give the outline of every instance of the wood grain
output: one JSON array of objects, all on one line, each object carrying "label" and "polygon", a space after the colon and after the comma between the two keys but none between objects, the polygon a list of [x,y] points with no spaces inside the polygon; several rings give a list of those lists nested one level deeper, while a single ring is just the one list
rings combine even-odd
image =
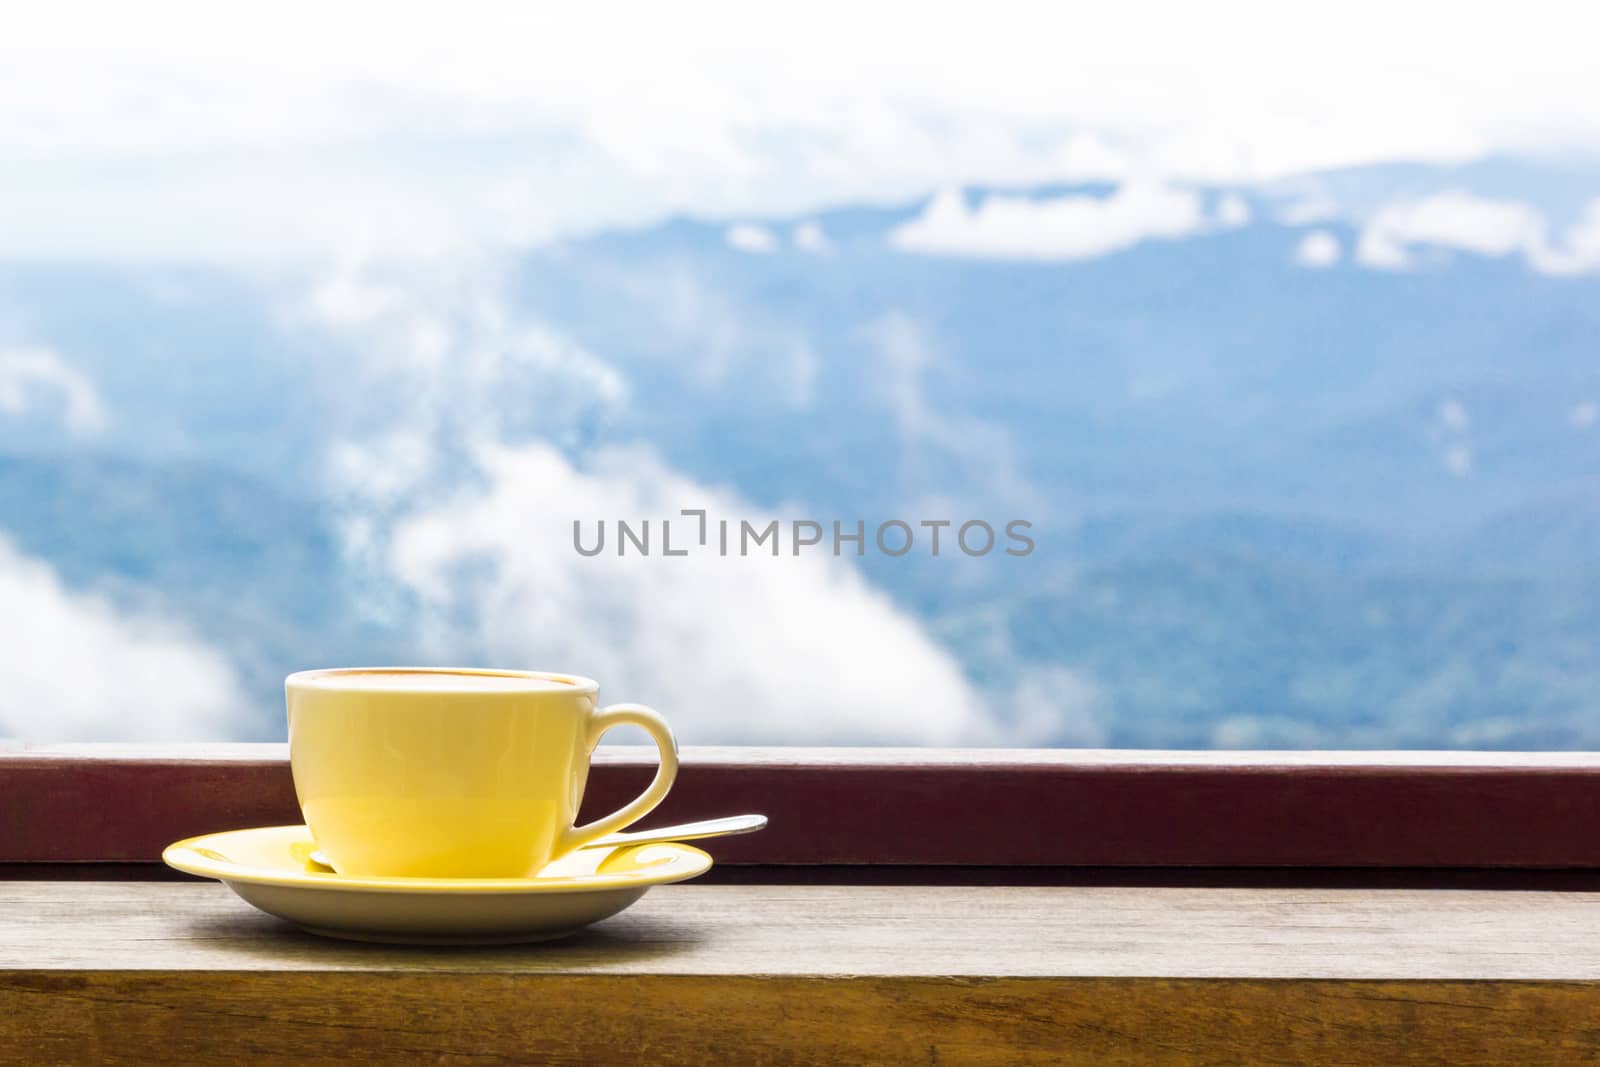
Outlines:
[{"label": "wood grain", "polygon": [[1591,1065],[1600,1049],[1594,986],[1577,984],[1044,979],[929,980],[877,978],[514,976],[222,974],[97,972],[0,977],[0,1054],[16,1062],[60,1064],[473,1064],[496,1063],[685,1065],[914,1064],[947,1065],[1276,1065]]},{"label": "wood grain", "polygon": [[1461,890],[1349,890],[1083,887],[729,886],[685,885],[655,889],[633,908],[579,936],[551,945],[516,948],[428,950],[375,947],[306,935],[250,908],[217,883],[0,883],[0,970],[436,970],[466,972],[855,976],[1272,978],[1301,979],[1600,980],[1600,894]]},{"label": "wood grain", "polygon": [[576,938],[542,947],[460,950],[397,949],[316,939],[252,911],[217,885],[11,883],[0,887],[0,1060],[58,1063],[245,1062],[789,1064],[896,1063],[969,1064],[1543,1064],[1592,1063],[1600,1054],[1600,896],[1561,893],[1371,890],[677,886],[655,890],[633,909]]},{"label": "wood grain", "polygon": [[[753,810],[769,814],[772,824],[760,834],[717,842],[711,850],[723,865],[864,865],[1245,867],[1249,866],[1600,869],[1600,755],[1589,753],[1186,753],[1035,750],[757,749],[687,748],[676,788],[645,826]],[[300,820],[282,745],[64,747],[0,749],[0,862],[154,862],[165,844],[191,834]],[[651,749],[601,749],[586,798],[587,815],[614,808],[639,791],[653,766]]]}]

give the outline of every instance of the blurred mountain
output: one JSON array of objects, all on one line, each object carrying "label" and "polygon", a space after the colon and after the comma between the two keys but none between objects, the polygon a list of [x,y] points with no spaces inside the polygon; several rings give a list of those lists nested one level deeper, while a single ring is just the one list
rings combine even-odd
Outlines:
[{"label": "blurred mountain", "polygon": [[[788,219],[675,220],[529,251],[514,263],[502,313],[552,332],[616,371],[628,388],[624,410],[586,425],[582,446],[646,440],[674,467],[788,518],[1031,519],[1039,549],[1024,561],[868,557],[861,569],[998,690],[1031,665],[1062,664],[1093,678],[1111,744],[1594,747],[1600,732],[1600,274],[1543,274],[1522,257],[1433,248],[1410,270],[1379,270],[1355,260],[1364,219],[1391,201],[1457,189],[1529,200],[1564,227],[1600,192],[1600,170],[1491,161],[1466,167],[1369,167],[1260,188],[1202,191],[1211,218],[1227,196],[1244,205],[1232,221],[1078,260],[997,260],[906,252],[892,236],[927,204],[856,205]],[[343,553],[326,474],[329,443],[352,428],[350,345],[285,309],[282,282],[200,270],[12,264],[0,271],[0,309],[25,309],[29,330],[93,378],[115,418],[91,450],[36,420],[0,417],[0,531],[74,585],[160,606],[219,640],[273,706],[278,675],[295,666],[422,655],[402,612],[359,614],[361,578]],[[972,205],[994,191],[1025,198],[1110,195],[1105,185],[965,192]],[[536,412],[550,387],[534,377],[496,382],[497,392]],[[1336,244],[1338,261],[1312,270],[1296,254],[1313,230]],[[1293,204],[1324,198],[1340,211],[1294,220]]]},{"label": "blurred mountain", "polygon": [[[755,500],[843,498],[855,509],[884,507],[886,494],[983,494],[985,484],[950,485],[958,459],[993,475],[999,439],[1039,497],[1070,502],[1072,513],[1130,506],[1169,510],[1251,510],[1314,516],[1406,535],[1458,534],[1544,488],[1565,489],[1600,471],[1600,426],[1574,424],[1576,405],[1600,402],[1600,278],[1542,276],[1517,258],[1460,254],[1413,272],[1374,270],[1347,260],[1360,235],[1349,223],[1283,224],[1257,199],[1252,224],[1176,240],[1152,240],[1100,258],[1069,262],[995,261],[905,254],[887,240],[918,206],[824,213],[810,220],[830,242],[823,254],[793,246],[793,221],[765,225],[777,244],[768,254],[730,248],[723,224],[679,221],[638,233],[608,235],[529,257],[519,293],[528,306],[625,370],[643,399],[635,424],[682,466],[705,477],[730,479]],[[882,348],[886,315],[926,345],[915,382],[933,427],[925,452],[972,450],[916,477],[897,463],[908,444],[893,409],[904,386]],[[1347,261],[1319,271],[1294,264],[1296,243],[1312,228],[1335,235]]]},{"label": "blurred mountain", "polygon": [[254,740],[281,736],[280,687],[286,671],[347,662],[389,662],[404,659],[412,639],[356,612],[361,592],[345,563],[327,514],[314,500],[289,496],[263,483],[228,470],[191,463],[147,463],[95,455],[0,455],[0,531],[23,555],[48,561],[65,585],[105,597],[127,612],[177,619],[228,655],[264,716]]}]

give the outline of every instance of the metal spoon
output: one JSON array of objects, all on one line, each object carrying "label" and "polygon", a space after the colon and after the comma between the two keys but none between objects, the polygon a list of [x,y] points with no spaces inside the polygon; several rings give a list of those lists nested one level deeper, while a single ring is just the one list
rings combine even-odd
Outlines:
[{"label": "metal spoon", "polygon": [[614,833],[587,843],[582,848],[607,847],[661,842],[686,841],[750,833],[764,829],[768,822],[767,816],[759,814],[742,814],[644,830]]},{"label": "metal spoon", "polygon": [[[761,830],[768,824],[767,816],[758,814],[742,814],[644,830],[614,833],[591,841],[579,847],[583,849],[664,842],[685,841],[749,833]],[[333,870],[321,850],[310,853],[311,862]]]}]

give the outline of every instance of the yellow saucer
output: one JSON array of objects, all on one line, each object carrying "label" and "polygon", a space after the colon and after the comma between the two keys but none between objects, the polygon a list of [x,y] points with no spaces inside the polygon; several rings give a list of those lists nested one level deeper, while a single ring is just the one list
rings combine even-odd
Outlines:
[{"label": "yellow saucer", "polygon": [[177,842],[164,850],[163,861],[180,871],[223,881],[248,903],[314,933],[347,939],[418,944],[486,944],[537,941],[564,936],[625,909],[650,887],[696,877],[711,868],[711,858],[700,850],[677,842],[576,850],[546,867],[532,878],[511,879],[346,878],[310,860],[316,844],[304,825],[249,829],[205,835]]}]

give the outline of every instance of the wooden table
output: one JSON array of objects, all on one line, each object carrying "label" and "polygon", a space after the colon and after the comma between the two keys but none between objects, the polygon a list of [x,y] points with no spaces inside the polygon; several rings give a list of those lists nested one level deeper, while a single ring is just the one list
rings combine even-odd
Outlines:
[{"label": "wooden table", "polygon": [[48,1063],[312,1062],[348,1058],[374,1063],[828,1063],[1020,1064],[1593,1063],[1600,1058],[1600,894],[1477,890],[1047,887],[692,885],[658,888],[631,910],[563,943],[497,949],[425,950],[361,945],[312,937],[254,911],[215,883],[0,882],[0,1060]]}]

